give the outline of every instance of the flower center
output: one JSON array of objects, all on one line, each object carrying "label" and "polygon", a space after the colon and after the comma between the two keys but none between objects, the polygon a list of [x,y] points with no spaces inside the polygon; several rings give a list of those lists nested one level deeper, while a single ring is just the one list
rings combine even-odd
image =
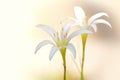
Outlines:
[{"label": "flower center", "polygon": [[55,43],[56,41],[56,46],[62,48],[60,47],[64,47],[68,45],[68,40],[66,34],[61,33],[61,36],[57,31],[54,35],[56,39]]}]

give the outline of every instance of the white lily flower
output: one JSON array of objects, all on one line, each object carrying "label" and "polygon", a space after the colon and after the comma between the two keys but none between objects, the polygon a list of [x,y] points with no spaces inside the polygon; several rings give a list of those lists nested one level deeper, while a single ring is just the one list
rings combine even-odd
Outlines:
[{"label": "white lily flower", "polygon": [[[99,19],[103,16],[109,17],[108,16],[106,13],[102,12],[100,12],[94,15],[88,19],[87,18],[87,17],[84,11],[81,7],[75,6],[74,8],[74,12],[77,19],[76,19],[72,17],[67,17],[63,19],[60,23],[62,24],[65,20],[71,20],[72,22],[71,23],[67,23],[68,26],[63,27],[65,28],[65,32],[68,32],[70,28],[74,26],[78,26],[80,29],[78,30],[86,30],[91,31],[91,29],[93,29],[95,33],[96,31],[97,33],[97,24],[101,23],[104,24],[108,25],[111,29],[112,28],[111,24],[107,21],[103,19]],[[84,76],[83,71],[84,73],[83,69],[84,67],[85,53],[85,48],[88,32],[87,34],[83,34],[81,35],[82,39],[82,59],[79,60],[81,60],[80,64],[81,62],[81,71],[80,76],[81,74],[81,79],[79,80],[84,80]],[[77,31],[73,34],[75,35],[77,32]]]},{"label": "white lily flower", "polygon": [[[60,22],[62,23],[67,19],[72,20],[72,23],[68,24],[72,26],[70,27],[75,26],[79,26],[81,30],[82,29],[87,30],[91,30],[91,27],[96,33],[97,31],[97,24],[101,23],[104,24],[108,25],[111,29],[112,28],[111,24],[107,21],[103,19],[98,19],[101,18],[103,16],[109,17],[106,13],[102,12],[100,12],[94,15],[87,20],[87,19],[86,15],[84,11],[81,7],[75,6],[74,8],[74,12],[77,19],[71,17],[67,17],[63,20]],[[70,28],[69,26],[68,28]]]},{"label": "white lily flower", "polygon": [[[87,30],[79,30],[74,32],[68,36],[68,31],[70,31],[66,28],[63,28],[60,33],[56,32],[55,31],[55,30],[46,25],[40,24],[38,25],[37,26],[37,27],[42,29],[50,35],[54,41],[55,42],[53,42],[49,40],[45,40],[39,43],[36,48],[35,51],[36,54],[38,50],[45,45],[50,44],[54,46],[51,48],[51,49],[49,57],[49,60],[51,60],[54,55],[58,50],[65,49],[67,48],[68,49],[72,52],[74,57],[76,57],[76,50],[73,44],[71,43],[70,42],[71,39],[76,36],[80,34],[89,33],[93,33]],[[65,25],[68,26],[70,25]]]}]

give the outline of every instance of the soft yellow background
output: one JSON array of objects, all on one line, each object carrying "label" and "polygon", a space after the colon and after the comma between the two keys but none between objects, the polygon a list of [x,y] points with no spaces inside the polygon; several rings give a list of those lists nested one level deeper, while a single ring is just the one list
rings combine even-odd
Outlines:
[{"label": "soft yellow background", "polygon": [[[50,39],[50,38],[46,33],[39,29],[35,27],[37,24],[41,23],[46,24],[52,26],[57,30],[59,30],[60,25],[59,24],[59,20],[64,17],[66,16],[70,16],[74,17],[73,7],[76,5],[82,6],[88,16],[90,16],[95,13],[102,11],[107,12],[111,18],[107,18],[111,23],[113,27],[112,29],[107,28],[100,25],[98,29],[99,29],[97,33],[94,34],[89,36],[87,44],[86,52],[85,69],[85,75],[87,79],[88,80],[120,80],[120,25],[120,10],[119,12],[120,4],[119,6],[120,1],[118,0],[0,0],[0,80],[38,80],[38,77],[42,80],[41,78],[48,75],[53,76],[52,74],[56,74],[56,76],[62,75],[63,69],[62,64],[62,60],[60,55],[58,51],[50,62],[48,58],[50,47],[52,46],[46,46],[41,49],[36,56],[34,53],[34,50],[37,44],[41,41],[45,39]],[[68,72],[72,72],[74,74],[79,77],[79,73],[73,63],[71,58],[72,56],[69,51],[68,52],[67,56],[68,56],[67,60]],[[76,38],[72,40],[74,41],[79,53],[80,52],[79,48],[81,48],[79,44],[80,44],[80,37],[76,37]],[[78,61],[78,58],[75,60]]]}]

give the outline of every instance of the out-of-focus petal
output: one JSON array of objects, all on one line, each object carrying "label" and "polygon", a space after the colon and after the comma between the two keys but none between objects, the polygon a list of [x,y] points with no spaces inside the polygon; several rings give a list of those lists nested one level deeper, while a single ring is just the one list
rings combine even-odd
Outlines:
[{"label": "out-of-focus petal", "polygon": [[76,50],[73,44],[70,43],[67,47],[67,49],[69,49],[72,53],[75,59],[76,57]]},{"label": "out-of-focus petal", "polygon": [[69,32],[70,28],[75,27],[73,26],[78,26],[80,24],[76,23],[68,23],[70,24],[66,24],[63,29],[64,29],[63,32],[63,34],[67,34]]},{"label": "out-of-focus petal", "polygon": [[44,46],[48,44],[50,44],[54,45],[54,43],[49,40],[45,40],[41,42],[40,42],[35,49],[35,55],[39,49]]},{"label": "out-of-focus petal", "polygon": [[91,25],[91,27],[95,30],[93,31],[97,32],[97,26],[94,24]]},{"label": "out-of-focus petal", "polygon": [[60,49],[59,48],[55,46],[54,45],[51,49],[49,56],[49,60],[51,60],[56,52]]},{"label": "out-of-focus petal", "polygon": [[51,35],[52,39],[53,37],[54,32],[55,33],[54,29],[53,29],[50,27],[46,25],[42,24],[38,24],[37,27],[42,29],[50,35]]},{"label": "out-of-focus petal", "polygon": [[83,34],[91,34],[92,32],[88,30],[78,30],[69,35],[68,39],[70,42],[70,40],[78,35]]},{"label": "out-of-focus petal", "polygon": [[75,6],[74,9],[74,11],[75,15],[80,23],[81,25],[83,20],[83,19],[87,18],[86,17],[84,10],[80,7],[79,6]]},{"label": "out-of-focus petal", "polygon": [[88,25],[92,24],[93,21],[103,16],[107,16],[108,17],[107,13],[101,12],[99,13],[98,13],[92,16],[88,21]]},{"label": "out-of-focus petal", "polygon": [[76,21],[78,20],[72,17],[66,17],[60,20],[60,24],[62,24],[67,20],[71,20],[74,24],[74,22],[78,22]]},{"label": "out-of-focus petal", "polygon": [[100,19],[96,20],[92,23],[95,24],[99,24],[100,23],[108,25],[111,29],[112,28],[111,24],[107,21],[103,19]]}]

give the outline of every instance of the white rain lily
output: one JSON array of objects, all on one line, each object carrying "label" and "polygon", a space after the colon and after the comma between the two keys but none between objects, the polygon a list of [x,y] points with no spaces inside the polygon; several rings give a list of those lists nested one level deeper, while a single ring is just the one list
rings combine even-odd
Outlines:
[{"label": "white rain lily", "polygon": [[[45,40],[39,43],[36,48],[35,51],[36,54],[38,50],[43,46],[49,44],[53,45],[52,46],[49,57],[50,61],[54,55],[58,50],[65,49],[67,48],[68,49],[72,52],[74,57],[76,56],[76,50],[73,44],[71,43],[70,42],[71,39],[76,36],[80,34],[89,33],[93,33],[87,30],[79,30],[74,32],[68,36],[68,31],[70,30],[66,29],[63,28],[60,33],[56,32],[55,31],[55,30],[46,25],[39,24],[38,26],[37,24],[37,27],[42,29],[49,34],[52,38],[54,42],[53,42],[49,40]],[[68,26],[70,25],[65,25]]]},{"label": "white rain lily", "polygon": [[[80,29],[78,30],[86,30],[91,31],[92,28],[94,31],[95,32],[97,32],[97,24],[101,23],[104,24],[108,25],[111,29],[112,28],[111,24],[107,21],[103,19],[99,19],[103,16],[109,17],[106,13],[102,12],[100,12],[94,15],[88,19],[87,18],[87,17],[84,11],[81,7],[75,6],[74,8],[74,12],[77,19],[76,19],[72,17],[63,18],[65,19],[61,21],[61,23],[62,25],[64,21],[67,20],[72,20],[72,23],[68,23],[66,24],[70,26],[66,26],[64,27],[66,32],[72,27],[74,26],[78,26]],[[81,79],[79,80],[84,80],[84,73],[83,75],[84,70],[83,72],[84,65],[85,55],[84,57],[85,53],[85,47],[88,34],[81,34],[82,40],[82,52],[81,67],[81,71],[80,76],[81,74]]]},{"label": "white rain lily", "polygon": [[[60,33],[54,31],[53,29],[46,25],[38,24],[40,25],[36,26],[42,29],[48,33],[52,38],[54,42],[53,42],[49,40],[45,40],[39,43],[36,48],[35,51],[36,54],[38,50],[43,46],[48,44],[52,44],[53,45],[50,52],[49,59],[50,60],[51,60],[55,53],[59,50],[62,56],[64,69],[64,80],[66,80],[66,49],[68,49],[72,52],[74,57],[76,57],[76,50],[73,44],[71,43],[70,42],[71,39],[76,36],[82,34],[93,33],[91,31],[85,30],[79,30],[74,32],[68,36],[69,28],[68,29],[66,28],[62,28],[62,31],[61,29]],[[64,25],[67,27],[71,26],[67,24],[68,25]]]},{"label": "white rain lily", "polygon": [[[60,22],[62,23],[66,20],[72,20],[72,23],[68,24],[72,26],[71,27],[74,26],[79,26],[80,28],[81,29],[85,29],[90,30],[93,29],[96,33],[97,31],[97,24],[101,23],[104,24],[108,25],[111,29],[112,28],[111,24],[107,21],[103,19],[99,19],[103,16],[109,17],[106,13],[102,12],[100,12],[94,15],[87,20],[87,17],[84,11],[81,7],[77,6],[74,7],[74,12],[77,19],[76,19],[72,17],[67,17],[63,20]],[[70,28],[70,27],[66,27],[69,28]]]}]

